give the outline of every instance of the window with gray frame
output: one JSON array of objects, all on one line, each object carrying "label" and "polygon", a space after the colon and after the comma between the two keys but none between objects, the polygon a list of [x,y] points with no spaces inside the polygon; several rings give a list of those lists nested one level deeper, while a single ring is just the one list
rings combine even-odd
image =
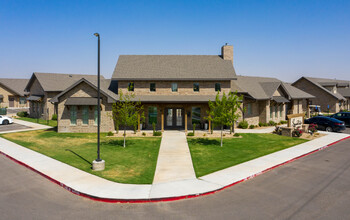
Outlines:
[{"label": "window with gray frame", "polygon": [[77,106],[70,106],[70,124],[72,125],[76,125],[77,115]]},{"label": "window with gray frame", "polygon": [[97,106],[94,106],[94,125],[97,125],[98,123],[98,110]]},{"label": "window with gray frame", "polygon": [[217,91],[221,91],[221,83],[215,83],[215,89],[216,93]]},{"label": "window with gray frame", "polygon": [[178,87],[177,83],[171,83],[171,86],[172,92],[177,92],[178,91]]},{"label": "window with gray frame", "polygon": [[274,118],[273,117],[273,113],[274,109],[273,107],[275,106],[271,105],[270,106],[270,119]]},{"label": "window with gray frame", "polygon": [[275,118],[278,118],[278,107],[279,106],[275,105],[275,111],[274,109],[275,113]]},{"label": "window with gray frame", "polygon": [[148,112],[149,124],[152,125],[153,123],[157,124],[157,107],[151,106],[148,108]]},{"label": "window with gray frame", "polygon": [[25,97],[20,97],[19,100],[19,104],[26,104],[27,101]]},{"label": "window with gray frame", "polygon": [[89,106],[83,106],[82,112],[83,122],[84,125],[88,125],[89,117]]},{"label": "window with gray frame", "polygon": [[155,92],[156,90],[156,83],[150,83],[150,90],[151,92]]},{"label": "window with gray frame", "polygon": [[200,107],[192,107],[192,115],[191,113],[192,119],[192,124],[196,123],[194,124],[198,125],[200,124],[201,115],[201,111]]},{"label": "window with gray frame", "polygon": [[199,92],[199,83],[193,83],[193,91],[195,92]]},{"label": "window with gray frame", "polygon": [[248,103],[247,106],[247,113],[248,115],[252,115],[252,103]]},{"label": "window with gray frame", "polygon": [[134,82],[129,82],[128,85],[128,91],[134,91]]}]

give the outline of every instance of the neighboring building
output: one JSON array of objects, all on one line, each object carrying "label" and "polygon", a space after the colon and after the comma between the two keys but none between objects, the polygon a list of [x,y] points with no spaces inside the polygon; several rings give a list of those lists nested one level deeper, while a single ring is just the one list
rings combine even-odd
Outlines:
[{"label": "neighboring building", "polygon": [[54,106],[54,104],[50,103],[49,100],[63,91],[77,81],[82,78],[91,79],[98,78],[94,75],[68,74],[46,73],[40,73],[34,72],[24,90],[29,93],[29,97],[27,99],[29,102],[29,116],[34,118],[38,118],[51,119],[53,114],[57,114],[57,107]]},{"label": "neighboring building", "polygon": [[[82,78],[70,86],[49,101],[56,104],[58,115],[58,132],[69,132],[90,133],[97,132],[97,79],[88,79]],[[115,130],[114,123],[112,117],[112,104],[116,102],[118,98],[117,95],[109,90],[110,82],[112,80],[101,79],[100,85],[101,93],[101,132],[106,132]]]},{"label": "neighboring building", "polygon": [[[214,100],[218,91],[229,93],[231,89],[230,84],[236,77],[235,71],[233,67],[233,47],[229,45],[222,46],[222,55],[121,55],[118,60],[112,78],[107,88],[108,81],[104,81],[100,88],[104,93],[102,101],[103,105],[101,115],[101,131],[109,131],[114,130],[114,126],[113,121],[110,116],[112,112],[112,103],[118,101],[118,91],[135,94],[135,101],[140,101],[144,105],[145,113],[145,121],[142,127],[148,129],[152,129],[152,123],[156,124],[157,129],[191,129],[193,123],[197,123],[198,127],[204,128],[204,124],[207,122],[204,118],[207,114],[209,100]],[[96,86],[93,80],[84,79],[71,86],[51,100],[58,106],[58,132],[96,132],[96,127],[92,116],[96,97]],[[85,98],[79,101],[78,97]]]},{"label": "neighboring building", "polygon": [[245,111],[242,115],[242,119],[246,120],[249,124],[256,125],[260,122],[263,123],[268,123],[269,121],[273,121],[277,123],[283,120],[286,120],[286,115],[289,114],[305,113],[307,110],[306,100],[313,98],[313,96],[294,87],[291,84],[285,83],[275,78],[244,76],[237,76],[237,80],[233,80],[231,84],[231,92],[237,91],[240,94],[244,94],[243,108]]},{"label": "neighboring building", "polygon": [[27,79],[7,79],[1,78],[0,81],[0,107],[19,108],[24,108],[28,107],[28,103],[26,99],[26,94],[24,91],[24,89],[27,84],[29,80]]},{"label": "neighboring building", "polygon": [[325,112],[327,111],[332,112],[338,112],[341,110],[349,110],[349,100],[350,96],[349,87],[349,81],[341,80],[330,79],[318,78],[306,77],[302,77],[292,84],[292,85],[308,93],[313,95],[315,98],[310,99],[310,104],[315,105],[320,105],[322,111]]}]

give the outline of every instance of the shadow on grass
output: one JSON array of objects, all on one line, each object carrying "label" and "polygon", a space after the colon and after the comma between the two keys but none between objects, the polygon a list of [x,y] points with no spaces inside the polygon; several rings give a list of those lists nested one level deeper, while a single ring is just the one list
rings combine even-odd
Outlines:
[{"label": "shadow on grass", "polygon": [[[124,141],[123,139],[118,139],[120,140],[108,140],[101,143],[112,146],[116,146],[123,147]],[[130,140],[126,139],[126,146],[130,146],[135,144],[136,143],[132,140]]]},{"label": "shadow on grass", "polygon": [[220,141],[214,139],[202,138],[194,138],[196,139],[192,139],[190,140],[192,144],[198,144],[207,146],[210,145],[220,145]]},{"label": "shadow on grass", "polygon": [[84,161],[90,165],[91,165],[91,162],[86,159],[73,151],[69,149],[64,149],[67,151],[71,152],[72,153]]}]

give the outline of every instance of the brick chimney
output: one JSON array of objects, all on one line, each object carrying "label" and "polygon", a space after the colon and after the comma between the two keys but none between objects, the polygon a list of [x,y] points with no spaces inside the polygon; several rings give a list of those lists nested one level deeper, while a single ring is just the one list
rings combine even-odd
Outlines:
[{"label": "brick chimney", "polygon": [[230,60],[233,64],[233,47],[232,45],[228,45],[227,42],[223,47],[222,45],[221,51],[221,55],[224,60]]}]

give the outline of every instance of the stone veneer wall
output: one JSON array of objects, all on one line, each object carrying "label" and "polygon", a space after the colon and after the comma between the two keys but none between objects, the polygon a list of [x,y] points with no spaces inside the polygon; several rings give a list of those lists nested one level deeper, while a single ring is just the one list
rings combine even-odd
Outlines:
[{"label": "stone veneer wall", "polygon": [[17,108],[28,107],[29,105],[28,101],[27,100],[26,104],[20,104],[19,102],[20,96],[19,96],[11,91],[5,87],[1,85],[0,86],[0,95],[3,95],[3,102],[0,102],[0,107],[9,107],[9,97],[14,97],[14,106],[12,107]]},{"label": "stone veneer wall", "polygon": [[[85,83],[81,83],[61,97],[60,96],[58,107],[58,132],[65,132],[88,133],[92,133],[97,132],[97,126],[94,122],[94,106],[89,106],[89,121],[88,125],[82,125],[82,106],[77,106],[77,125],[71,125],[70,120],[70,113],[69,106],[65,106],[65,103],[68,97],[97,97],[97,91],[93,88]],[[102,95],[101,109],[101,132],[107,132],[115,130],[113,121],[111,117],[112,111],[112,104],[107,102],[107,97]]]}]

